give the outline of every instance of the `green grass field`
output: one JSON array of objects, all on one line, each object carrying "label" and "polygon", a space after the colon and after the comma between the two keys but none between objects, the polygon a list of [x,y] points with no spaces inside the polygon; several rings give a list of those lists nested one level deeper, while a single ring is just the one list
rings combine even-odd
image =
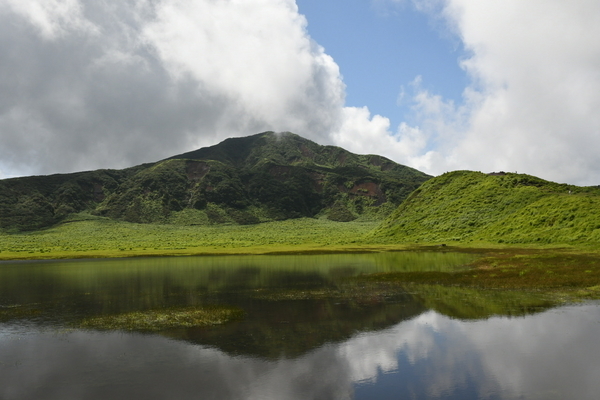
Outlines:
[{"label": "green grass field", "polygon": [[[190,226],[129,223],[91,216],[80,215],[77,219],[63,223],[48,229],[22,233],[0,233],[0,260],[107,257],[213,254],[260,254],[293,252],[350,251],[358,249],[378,248],[381,244],[376,240],[363,240],[366,234],[378,225],[378,221],[369,221],[345,223],[323,219],[304,218],[270,222],[253,225],[242,225],[228,224]],[[389,242],[384,248],[390,247]]]},{"label": "green grass field", "polygon": [[81,213],[62,223],[46,229],[29,232],[0,233],[0,260],[88,258],[113,258],[117,257],[240,254],[299,253],[375,251],[389,251],[411,249],[432,250],[457,249],[461,251],[484,252],[488,249],[519,248],[546,249],[566,248],[572,251],[594,252],[594,243],[587,241],[576,243],[558,240],[550,243],[546,241],[514,244],[487,240],[445,241],[440,238],[421,240],[410,237],[404,239],[394,236],[373,235],[382,224],[377,220],[358,220],[350,222],[338,222],[323,218],[302,218],[248,225],[227,224],[201,225],[151,224],[130,223]]},{"label": "green grass field", "polygon": [[517,247],[550,249],[564,247],[594,252],[600,242],[600,188],[558,184],[527,175],[507,173],[491,175],[468,171],[454,171],[429,180],[416,190],[383,222],[388,209],[369,212],[350,222],[333,221],[321,213],[318,218],[299,218],[274,221],[258,214],[253,216],[262,223],[244,224],[227,217],[227,212],[211,203],[203,210],[188,209],[172,213],[161,223],[137,223],[104,217],[88,212],[70,214],[65,220],[49,228],[26,232],[15,230],[0,231],[0,259],[32,259],[217,254],[266,254],[270,253],[395,250],[418,246],[450,245],[464,248]]}]

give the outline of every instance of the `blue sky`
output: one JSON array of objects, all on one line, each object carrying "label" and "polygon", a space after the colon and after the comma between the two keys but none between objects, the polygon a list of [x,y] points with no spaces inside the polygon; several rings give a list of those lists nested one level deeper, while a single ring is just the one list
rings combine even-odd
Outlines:
[{"label": "blue sky", "polygon": [[[334,59],[339,66],[346,86],[346,105],[358,107],[368,106],[372,113],[389,117],[393,127],[411,118],[410,105],[411,84],[417,76],[421,76],[423,87],[448,99],[461,103],[462,93],[468,82],[467,75],[459,64],[465,53],[461,41],[448,30],[441,22],[418,10],[410,3],[401,5],[369,2],[365,0],[297,0],[299,11],[308,19],[308,32]],[[404,90],[405,94],[399,103],[399,95]]]},{"label": "blue sky", "polygon": [[561,182],[590,185],[600,184],[600,63],[600,2],[594,0],[305,0],[0,0],[0,178],[37,174],[61,173],[102,168],[120,168],[154,161],[232,138],[267,131],[291,131],[319,143],[336,145],[360,154],[378,154],[433,175],[459,169],[482,171],[518,171]]}]

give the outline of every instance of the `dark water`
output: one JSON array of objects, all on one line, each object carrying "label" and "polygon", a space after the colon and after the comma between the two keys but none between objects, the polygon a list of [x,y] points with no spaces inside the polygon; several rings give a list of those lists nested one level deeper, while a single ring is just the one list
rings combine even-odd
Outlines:
[{"label": "dark water", "polygon": [[[410,290],[368,295],[314,296],[344,286],[350,277],[379,271],[452,270],[468,262],[470,256],[447,253],[390,253],[358,255],[174,258],[0,264],[0,399],[445,399],[597,399],[600,392],[600,307],[595,303],[555,308],[523,296],[510,297],[433,288],[418,292]],[[245,311],[244,318],[218,327],[173,329],[153,334],[77,329],[78,321],[93,316],[185,306],[215,305],[237,306]],[[301,295],[307,292],[314,294],[310,300]]]}]

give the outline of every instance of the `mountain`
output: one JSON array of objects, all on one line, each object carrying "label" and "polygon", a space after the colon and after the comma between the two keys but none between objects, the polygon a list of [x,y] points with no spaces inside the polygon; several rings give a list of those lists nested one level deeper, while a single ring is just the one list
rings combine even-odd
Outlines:
[{"label": "mountain", "polygon": [[571,185],[554,183],[529,175],[503,172],[488,174],[466,171],[454,171],[429,180],[413,193],[393,212],[375,232],[374,236],[385,237],[402,242],[423,242],[428,243],[457,241],[462,242],[479,241],[501,243],[532,243],[541,244],[600,243],[600,187],[579,187]]},{"label": "mountain", "polygon": [[368,218],[383,218],[430,176],[377,155],[356,155],[336,146],[322,146],[292,133],[267,132],[247,137],[227,139],[219,144],[179,155],[157,162],[120,170],[106,170],[8,179],[0,181],[0,228],[6,231],[33,230],[50,226],[83,212],[98,216],[131,222],[193,224],[228,223],[248,224],[290,218],[324,216],[336,221],[349,221],[359,217]]}]

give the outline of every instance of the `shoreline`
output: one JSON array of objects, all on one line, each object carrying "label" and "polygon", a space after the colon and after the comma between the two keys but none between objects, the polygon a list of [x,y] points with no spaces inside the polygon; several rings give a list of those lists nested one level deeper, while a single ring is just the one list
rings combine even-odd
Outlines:
[{"label": "shoreline", "polygon": [[394,244],[332,245],[328,246],[304,245],[259,246],[242,248],[214,248],[203,247],[165,251],[161,250],[143,250],[80,252],[43,253],[23,255],[0,253],[0,267],[9,265],[35,263],[69,262],[117,259],[126,260],[132,258],[236,256],[271,255],[361,254],[391,252],[416,252],[469,253],[476,256],[464,269],[452,272],[384,272],[352,278],[355,283],[372,294],[382,293],[387,294],[409,290],[419,292],[442,288],[455,291],[481,291],[489,296],[501,293],[537,296],[545,297],[556,303],[575,302],[600,299],[600,250],[581,247],[565,246],[552,248],[535,246],[521,247],[485,245],[481,242],[479,246],[417,244]]},{"label": "shoreline", "polygon": [[432,241],[398,241],[391,238],[374,236],[373,232],[381,221],[368,221],[347,223],[318,219],[301,218],[253,225],[224,225],[190,226],[142,224],[102,220],[82,220],[75,223],[61,224],[46,230],[16,233],[0,232],[0,261],[150,257],[252,255],[362,253],[396,251],[453,251],[477,253],[520,252],[518,251],[592,253],[600,255],[600,250],[591,243],[501,243],[484,240],[462,241],[443,239]]},{"label": "shoreline", "polygon": [[190,249],[162,250],[131,250],[121,251],[117,250],[83,251],[47,253],[30,253],[24,256],[14,252],[6,254],[0,251],[0,263],[6,263],[16,261],[37,261],[103,259],[115,259],[169,257],[240,256],[263,255],[304,255],[339,254],[353,254],[404,251],[435,251],[431,249],[421,249],[406,245],[370,245],[354,246],[283,246],[279,248],[269,247],[260,247],[225,249],[206,248]]},{"label": "shoreline", "polygon": [[479,254],[483,257],[490,257],[496,254],[510,253],[515,254],[547,253],[554,254],[594,254],[600,257],[600,251],[591,248],[568,245],[547,247],[537,246],[512,246],[484,243],[474,246],[459,244],[454,245],[401,243],[397,244],[367,244],[337,245],[291,245],[269,246],[250,246],[231,248],[218,248],[214,246],[173,249],[138,249],[124,250],[114,249],[98,250],[62,251],[54,252],[50,251],[36,252],[28,251],[26,255],[21,252],[14,252],[0,251],[0,263],[6,263],[23,261],[82,260],[91,259],[116,259],[168,257],[240,256],[261,255],[300,255],[351,254],[410,251],[474,253]]}]

